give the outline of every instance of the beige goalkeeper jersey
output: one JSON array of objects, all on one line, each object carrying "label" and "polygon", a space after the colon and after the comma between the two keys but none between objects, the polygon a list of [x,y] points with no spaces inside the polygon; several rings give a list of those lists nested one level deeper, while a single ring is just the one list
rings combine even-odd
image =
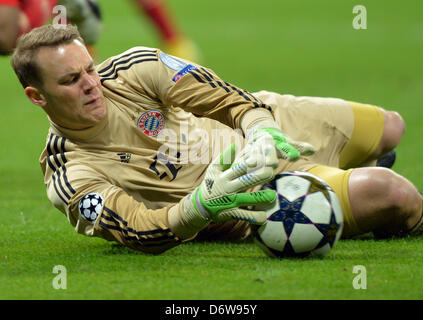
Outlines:
[{"label": "beige goalkeeper jersey", "polygon": [[[243,143],[241,132],[230,128],[240,128],[242,118],[248,110],[254,109],[258,112],[249,112],[243,121],[249,124],[270,116],[269,107],[246,91],[222,80],[210,69],[167,55],[159,50],[145,47],[135,47],[100,64],[97,68],[101,80],[108,115],[100,124],[85,130],[69,130],[51,123],[45,148],[40,158],[49,200],[64,213],[77,232],[90,236],[99,236],[109,240],[115,240],[135,249],[147,252],[161,252],[181,243],[186,226],[179,213],[184,197],[200,184],[209,163],[226,146],[233,142]],[[167,215],[171,209],[176,213],[171,226]]]}]

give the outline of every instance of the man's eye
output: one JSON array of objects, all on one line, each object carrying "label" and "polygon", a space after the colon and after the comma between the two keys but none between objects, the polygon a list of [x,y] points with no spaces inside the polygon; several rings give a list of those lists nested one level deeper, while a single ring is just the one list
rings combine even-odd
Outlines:
[{"label": "man's eye", "polygon": [[72,84],[76,82],[78,78],[77,77],[73,77],[71,78],[64,83],[66,84]]}]

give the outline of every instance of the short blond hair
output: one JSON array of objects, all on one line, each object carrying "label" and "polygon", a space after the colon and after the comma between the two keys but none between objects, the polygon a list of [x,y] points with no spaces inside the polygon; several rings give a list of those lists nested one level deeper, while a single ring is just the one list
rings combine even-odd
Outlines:
[{"label": "short blond hair", "polygon": [[43,47],[54,47],[72,42],[74,40],[78,40],[84,43],[84,42],[80,35],[76,26],[68,25],[58,28],[52,25],[45,25],[40,27],[35,28],[28,33],[23,35],[19,38],[11,59],[12,66],[20,82],[24,88],[31,85],[36,86],[42,86],[42,80],[39,66],[37,65],[35,57],[39,49]]}]

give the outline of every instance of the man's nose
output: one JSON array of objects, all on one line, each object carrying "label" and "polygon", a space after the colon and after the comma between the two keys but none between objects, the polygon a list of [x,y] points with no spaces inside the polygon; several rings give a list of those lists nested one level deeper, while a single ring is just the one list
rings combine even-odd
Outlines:
[{"label": "man's nose", "polygon": [[87,73],[86,72],[83,76],[83,90],[86,91],[86,92],[91,90],[97,86],[97,81],[96,83],[95,77]]}]

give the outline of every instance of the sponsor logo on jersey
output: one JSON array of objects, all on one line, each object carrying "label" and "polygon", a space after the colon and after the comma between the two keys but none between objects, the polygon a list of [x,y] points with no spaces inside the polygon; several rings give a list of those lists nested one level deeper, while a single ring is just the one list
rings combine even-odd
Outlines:
[{"label": "sponsor logo on jersey", "polygon": [[175,82],[179,81],[182,77],[191,71],[197,69],[197,67],[193,65],[189,64],[177,73],[172,79]]},{"label": "sponsor logo on jersey", "polygon": [[79,211],[82,217],[86,220],[92,223],[96,221],[97,218],[100,214],[104,203],[104,199],[103,198],[100,194],[96,193],[89,193],[82,198],[79,203]]},{"label": "sponsor logo on jersey", "polygon": [[138,118],[137,125],[141,130],[142,132],[151,137],[154,137],[158,135],[165,126],[165,119],[163,115],[160,111],[154,110],[150,111],[148,111],[144,113]]}]

